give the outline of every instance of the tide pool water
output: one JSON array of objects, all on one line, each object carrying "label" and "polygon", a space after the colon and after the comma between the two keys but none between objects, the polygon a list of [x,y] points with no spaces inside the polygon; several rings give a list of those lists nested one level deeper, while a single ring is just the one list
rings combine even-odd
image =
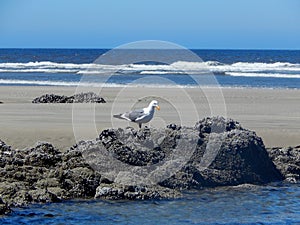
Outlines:
[{"label": "tide pool water", "polygon": [[274,184],[266,186],[260,186],[221,188],[187,192],[181,199],[172,200],[148,201],[115,201],[93,200],[84,200],[68,201],[61,203],[57,203],[38,205],[33,205],[23,208],[15,209],[11,216],[7,216],[0,218],[0,224],[223,224],[300,224],[300,188],[298,184]]}]

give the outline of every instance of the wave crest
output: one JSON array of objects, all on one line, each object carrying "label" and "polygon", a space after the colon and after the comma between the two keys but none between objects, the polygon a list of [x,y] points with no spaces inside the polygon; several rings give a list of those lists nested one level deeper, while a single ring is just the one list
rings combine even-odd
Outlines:
[{"label": "wave crest", "polygon": [[85,74],[89,74],[93,75],[114,73],[121,74],[159,75],[170,74],[201,74],[211,72],[219,75],[224,74],[231,76],[246,76],[269,77],[300,78],[300,64],[296,64],[285,62],[264,63],[258,62],[238,62],[230,64],[225,64],[217,61],[195,62],[178,61],[168,65],[137,64],[111,65],[107,65],[91,63],[80,64],[68,63],[59,63],[47,61],[43,61],[39,62],[17,63],[0,63],[0,73],[62,73]]}]

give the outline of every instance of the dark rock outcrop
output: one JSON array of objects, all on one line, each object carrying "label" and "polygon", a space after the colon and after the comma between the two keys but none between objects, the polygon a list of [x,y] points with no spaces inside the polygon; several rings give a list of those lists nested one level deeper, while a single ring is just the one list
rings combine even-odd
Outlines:
[{"label": "dark rock outcrop", "polygon": [[36,98],[31,102],[34,103],[106,103],[106,101],[104,99],[93,92],[88,92],[86,93],[81,93],[70,96],[59,95],[51,94],[46,94]]},{"label": "dark rock outcrop", "polygon": [[0,199],[0,215],[7,214],[8,214],[12,211],[11,210],[8,204],[2,200],[1,196]]},{"label": "dark rock outcrop", "polygon": [[287,182],[296,183],[300,181],[300,146],[295,146],[297,147],[287,147],[283,148],[277,147],[267,149],[268,152],[270,157]]},{"label": "dark rock outcrop", "polygon": [[[175,160],[171,157],[176,151],[176,157],[182,157],[182,167],[177,169],[171,176],[159,181],[159,185],[169,188],[176,189],[198,189],[206,187],[211,187],[244,184],[242,183],[261,184],[283,179],[281,175],[270,159],[262,141],[254,132],[243,129],[240,124],[232,120],[226,120],[221,117],[216,117],[212,118],[207,118],[198,122],[194,128],[181,127],[173,124],[169,125],[166,129],[153,129],[145,128],[137,131],[131,128],[123,129],[116,129],[104,130],[96,141],[87,143],[83,142],[77,147],[80,149],[95,149],[112,154],[114,158],[126,164],[134,166],[149,166],[157,164],[165,160]],[[163,171],[165,166],[161,166]]]},{"label": "dark rock outcrop", "polygon": [[97,145],[100,143],[109,152],[113,153],[116,158],[117,159],[127,164],[135,166],[145,166],[150,164],[154,164],[165,158],[166,154],[170,152],[175,145],[177,136],[176,132],[162,129],[161,130],[145,128],[137,131],[130,127],[126,129],[120,129],[116,130],[112,129],[102,131],[97,140],[93,144]]},{"label": "dark rock outcrop", "polygon": [[62,96],[53,94],[46,94],[44,95],[43,95],[34,99],[32,102],[33,103],[67,103],[67,101],[68,97],[63,95]]},{"label": "dark rock outcrop", "polygon": [[48,143],[38,143],[35,147],[22,150],[15,150],[0,140],[0,212],[9,213],[9,206],[20,206],[31,203],[55,202],[72,198],[131,199],[129,200],[171,198],[180,197],[180,190],[193,189],[201,189],[207,187],[228,186],[244,184],[262,184],[285,179],[292,182],[299,179],[299,146],[295,148],[277,148],[269,149],[269,155],[261,139],[253,132],[242,128],[240,124],[232,120],[227,120],[221,117],[205,118],[197,123],[194,127],[185,127],[172,124],[163,129],[145,128],[138,130],[132,128],[120,129],[110,129],[102,131],[98,138],[92,141],[82,141],[63,153]]},{"label": "dark rock outcrop", "polygon": [[102,183],[97,187],[96,192],[95,198],[99,198],[103,199],[114,200],[126,199],[131,200],[146,200],[153,199],[157,200],[162,199],[171,199],[180,197],[181,195],[179,192],[174,189],[165,188],[158,185],[147,186],[129,185],[122,185],[114,183],[112,184],[108,184]]},{"label": "dark rock outcrop", "polygon": [[39,143],[33,148],[21,150],[15,150],[0,141],[0,195],[5,202],[12,206],[20,206],[32,203],[56,202],[63,199],[78,198],[90,198],[95,196],[96,189],[99,185],[101,176],[88,165],[82,157],[81,152],[71,149],[65,153],[61,153],[50,144],[46,143]]},{"label": "dark rock outcrop", "polygon": [[[205,187],[228,186],[237,185],[245,183],[257,184],[261,184],[283,179],[269,158],[261,138],[256,135],[255,132],[243,129],[239,123],[230,119],[226,120],[221,117],[205,118],[197,123],[194,128],[199,132],[199,137],[198,144],[189,162],[176,174],[161,183],[164,186],[178,188],[195,188],[197,189]],[[212,160],[210,164],[205,163],[205,159]],[[201,168],[201,164],[206,166]]]}]

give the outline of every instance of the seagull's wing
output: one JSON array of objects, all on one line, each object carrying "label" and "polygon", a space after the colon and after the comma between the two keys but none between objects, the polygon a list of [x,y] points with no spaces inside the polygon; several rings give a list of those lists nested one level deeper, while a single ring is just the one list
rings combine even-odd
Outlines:
[{"label": "seagull's wing", "polygon": [[136,121],[141,119],[145,117],[146,115],[143,109],[138,109],[128,112],[122,114],[114,115],[115,118],[124,119],[129,121],[136,122]]},{"label": "seagull's wing", "polygon": [[146,116],[146,115],[143,109],[138,109],[136,110],[131,111],[127,113],[126,114],[126,115],[130,120],[134,122],[141,119]]}]

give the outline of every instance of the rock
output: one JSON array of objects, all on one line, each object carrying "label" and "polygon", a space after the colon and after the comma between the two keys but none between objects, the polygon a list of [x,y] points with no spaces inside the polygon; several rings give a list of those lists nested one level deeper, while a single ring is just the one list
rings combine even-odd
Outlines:
[{"label": "rock", "polygon": [[1,197],[0,198],[0,215],[8,214],[12,211],[11,210],[7,203],[3,201]]},{"label": "rock", "polygon": [[[299,179],[299,147],[286,149],[280,148],[269,149],[269,156],[261,139],[254,132],[242,128],[238,122],[220,117],[204,118],[192,127],[187,127],[171,124],[162,129],[146,128],[136,130],[132,128],[118,129],[109,129],[102,131],[96,140],[81,141],[63,153],[48,143],[37,143],[35,147],[21,150],[13,149],[0,140],[0,210],[14,206],[21,206],[32,203],[57,202],[65,199],[80,198],[125,199],[133,200],[175,198],[181,196],[180,191],[186,189],[200,189],[208,187],[227,186],[233,186],[245,184],[262,184],[285,179],[293,181]],[[85,101],[92,98],[93,94],[76,96],[72,101]],[[116,161],[111,162],[102,156],[108,156]],[[102,170],[106,165],[110,166],[106,171]],[[276,166],[272,163],[270,156],[274,161]]]},{"label": "rock", "polygon": [[4,142],[0,141],[0,194],[5,202],[10,206],[16,207],[34,203],[56,202],[64,199],[77,198],[93,198],[100,183],[101,176],[88,165],[83,158],[80,152],[71,149],[64,154],[48,143],[37,143],[35,147],[22,150],[15,150],[5,144]]},{"label": "rock", "polygon": [[[283,179],[269,158],[263,143],[261,139],[253,132],[242,128],[239,123],[230,119],[226,120],[221,117],[214,117],[212,118],[206,118],[196,123],[195,128],[199,133],[199,138],[197,147],[188,163],[177,173],[168,179],[161,182],[161,185],[172,188],[189,189],[191,188],[200,189],[204,187],[229,186],[247,183],[254,184],[261,184]],[[213,159],[209,165],[202,167],[201,164],[206,165],[204,160],[212,157]],[[217,151],[213,148],[216,143],[220,143]]]},{"label": "rock", "polygon": [[288,147],[282,148],[278,147],[270,148],[267,149],[268,152],[270,157],[276,166],[276,167],[281,173],[287,182],[296,183],[300,181],[300,146],[295,146],[297,147]]},{"label": "rock", "polygon": [[[144,166],[149,164],[153,164],[165,158],[165,152],[162,147],[157,144],[158,138],[162,136],[164,131],[156,130],[155,133],[155,137],[152,136],[149,128],[145,128],[137,131],[131,128],[126,129],[110,130],[103,130],[99,136],[98,141],[102,142],[107,150],[115,155],[117,159],[121,161],[130,165],[139,166]],[[170,137],[169,145],[164,147],[168,150],[172,146],[174,142],[174,137]],[[167,142],[167,140],[164,141]]]},{"label": "rock", "polygon": [[[198,145],[193,155],[188,163],[177,173],[170,178],[162,182],[161,185],[172,188],[190,189],[191,188],[200,189],[205,187],[228,186],[237,185],[246,183],[253,184],[262,184],[274,181],[282,180],[282,177],[269,158],[262,141],[254,132],[240,129],[235,129],[221,134],[214,134],[214,138],[213,142],[221,141],[222,142],[217,153],[209,166],[201,168],[201,164],[205,153],[210,150],[206,148],[208,141],[208,136],[204,136],[203,144]],[[200,133],[199,136],[204,135]]]},{"label": "rock", "polygon": [[68,97],[63,95],[63,96],[52,94],[46,94],[44,95],[43,95],[34,99],[32,102],[33,103],[66,103],[68,99]]},{"label": "rock", "polygon": [[[230,119],[226,120],[221,117],[205,118],[200,121],[192,128],[183,127],[172,124],[163,129],[156,129],[144,128],[136,131],[132,128],[120,129],[112,129],[104,130],[96,141],[82,142],[76,147],[82,151],[89,149],[93,149],[93,153],[100,151],[111,155],[116,159],[128,165],[142,167],[154,165],[162,162],[170,157],[177,151],[182,152],[175,157],[184,157],[189,152],[193,153],[187,158],[185,163],[172,174],[159,182],[160,186],[179,190],[186,189],[201,189],[207,187],[211,187],[237,185],[246,183],[253,184],[263,184],[274,181],[282,180],[283,178],[270,159],[262,141],[254,132],[245,129],[237,122]],[[195,149],[190,150],[193,144]],[[206,161],[210,162],[206,165]],[[98,167],[95,163],[94,167]],[[116,190],[114,186],[112,190]],[[111,193],[117,193],[113,191]]]},{"label": "rock", "polygon": [[94,197],[96,190],[97,187],[100,183],[100,174],[96,173],[92,169],[84,167],[76,167],[78,168],[68,169],[64,170],[61,177],[61,187],[65,190],[66,190],[70,197],[73,198],[81,198]]},{"label": "rock", "polygon": [[62,161],[62,155],[60,151],[54,148],[55,147],[48,143],[37,143],[37,144],[34,148],[28,149],[23,152],[25,153],[24,164],[27,165],[36,166],[49,168],[50,167],[54,167],[59,163]]},{"label": "rock", "polygon": [[162,199],[172,199],[180,197],[181,195],[179,192],[173,189],[164,188],[160,186],[149,186],[151,187],[143,186],[137,186],[133,185],[129,186],[127,185],[113,184],[100,184],[97,188],[95,198],[107,199],[112,200],[118,200],[122,199],[133,200],[146,200],[153,199],[157,200]]},{"label": "rock", "polygon": [[195,124],[195,129],[197,129],[201,134],[206,133],[206,134],[215,133],[221,133],[228,132],[232,130],[244,130],[238,122],[231,119],[227,119],[227,120],[223,117],[211,117],[213,118],[208,117],[201,120]]},{"label": "rock", "polygon": [[0,168],[2,168],[7,164],[11,163],[10,161],[12,152],[11,147],[7,145],[2,141],[0,139]]},{"label": "rock", "polygon": [[0,100],[0,104],[3,104],[2,100],[1,102]]},{"label": "rock", "polygon": [[88,92],[86,93],[82,93],[76,94],[72,96],[69,97],[68,100],[69,103],[106,103],[106,102],[103,98],[92,92]]},{"label": "rock", "polygon": [[11,147],[7,145],[2,141],[0,139],[0,152],[10,152],[11,151]]},{"label": "rock", "polygon": [[36,98],[31,102],[34,103],[106,103],[106,102],[103,98],[92,92],[89,92],[85,93],[81,93],[70,96],[69,97],[67,96],[61,95],[63,96],[52,94],[46,94]]},{"label": "rock", "polygon": [[56,202],[60,202],[61,198],[55,194],[53,193],[52,193],[46,189],[35,188],[35,189],[30,190],[29,189],[28,194],[30,197],[31,202],[41,203]]},{"label": "rock", "polygon": [[3,200],[10,206],[14,206],[16,207],[25,205],[30,202],[32,201],[31,195],[30,197],[27,192],[28,191],[28,187],[26,183],[17,181],[15,180],[11,180],[9,181],[0,182],[0,196],[1,194]]}]

